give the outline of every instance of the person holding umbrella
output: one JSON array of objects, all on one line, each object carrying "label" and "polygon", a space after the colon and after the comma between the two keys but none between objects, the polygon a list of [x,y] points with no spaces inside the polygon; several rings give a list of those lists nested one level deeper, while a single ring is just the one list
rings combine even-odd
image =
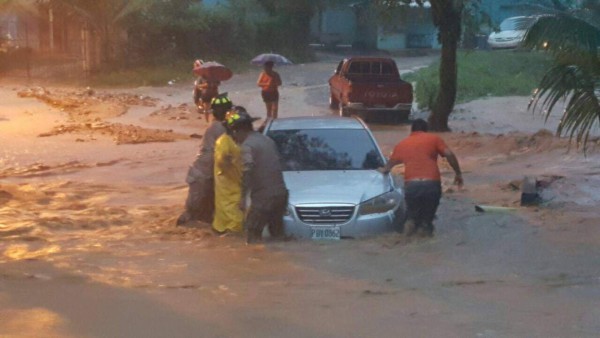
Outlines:
[{"label": "person holding umbrella", "polygon": [[278,88],[282,83],[280,76],[277,72],[273,70],[274,66],[274,61],[266,61],[264,64],[264,70],[260,74],[257,83],[258,86],[262,88],[261,95],[266,107],[267,119],[276,119],[278,116],[278,107],[279,95]]},{"label": "person holding umbrella", "polygon": [[194,64],[194,73],[199,77],[195,84],[194,101],[200,110],[202,110],[204,114],[206,122],[210,123],[211,107],[211,103],[213,99],[219,95],[219,86],[221,81],[225,81],[231,78],[233,74],[230,69],[219,63],[214,61],[204,62],[201,60],[197,60]]},{"label": "person holding umbrella", "polygon": [[204,114],[205,120],[208,124],[210,122],[211,108],[211,102],[219,93],[219,89],[220,81],[201,76],[198,81],[197,86],[200,91],[200,100],[202,105],[202,109]]}]

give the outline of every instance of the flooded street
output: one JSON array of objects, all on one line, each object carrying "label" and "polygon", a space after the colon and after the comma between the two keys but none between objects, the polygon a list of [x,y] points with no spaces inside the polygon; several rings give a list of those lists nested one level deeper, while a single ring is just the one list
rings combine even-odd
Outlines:
[{"label": "flooded street", "polygon": [[[452,169],[444,162],[442,166],[443,194],[433,239],[414,239],[396,233],[356,240],[268,242],[246,247],[243,236],[215,236],[210,230],[174,227],[187,195],[186,172],[196,153],[206,124],[192,108],[192,77],[188,82],[159,88],[97,90],[91,94],[80,88],[46,88],[41,100],[34,86],[0,83],[0,315],[0,337],[528,337],[596,337],[600,335],[600,144],[594,142],[586,155],[543,129],[554,130],[558,119],[545,120],[526,111],[528,97],[488,98],[458,106],[449,123],[455,133],[441,134],[459,158],[465,174],[465,189],[452,187]],[[281,89],[280,116],[329,115],[327,80],[339,60],[330,57],[318,62],[279,68],[284,85]],[[266,116],[256,82],[258,69],[236,75],[221,86],[235,103],[246,107],[252,116]],[[541,206],[519,207],[520,191],[512,185],[526,174],[548,182]],[[409,126],[371,125],[372,131],[386,154],[409,132]],[[427,65],[437,57],[397,58],[398,66],[405,71]],[[475,212],[475,204],[514,207],[514,211],[497,213]]]}]

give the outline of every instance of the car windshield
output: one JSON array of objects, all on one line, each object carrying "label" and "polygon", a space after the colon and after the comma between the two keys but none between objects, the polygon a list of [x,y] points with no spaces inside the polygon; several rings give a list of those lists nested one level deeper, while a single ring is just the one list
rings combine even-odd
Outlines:
[{"label": "car windshield", "polygon": [[276,143],[281,155],[284,171],[329,170],[364,170],[375,169],[383,165],[383,160],[372,138],[366,130],[358,129],[298,129],[294,130],[281,130],[269,131],[268,134]]},{"label": "car windshield", "polygon": [[500,31],[519,30],[527,30],[535,21],[535,17],[515,17],[509,18],[504,20],[500,25]]}]

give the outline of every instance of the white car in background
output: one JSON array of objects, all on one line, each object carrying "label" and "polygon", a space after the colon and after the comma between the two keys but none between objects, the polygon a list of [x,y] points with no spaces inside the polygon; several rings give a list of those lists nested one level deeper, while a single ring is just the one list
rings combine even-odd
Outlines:
[{"label": "white car in background", "polygon": [[517,16],[515,17],[510,17],[502,21],[500,25],[500,30],[497,32],[492,32],[488,38],[488,44],[492,49],[509,48],[515,48],[519,47],[523,40],[527,31],[537,20],[540,16]]}]

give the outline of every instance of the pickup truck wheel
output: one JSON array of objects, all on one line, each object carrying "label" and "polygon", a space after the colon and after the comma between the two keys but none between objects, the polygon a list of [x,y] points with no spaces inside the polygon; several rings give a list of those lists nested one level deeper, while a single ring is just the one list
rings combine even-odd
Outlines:
[{"label": "pickup truck wheel", "polygon": [[331,109],[338,109],[339,107],[339,101],[335,98],[333,94],[330,94],[329,103]]}]

